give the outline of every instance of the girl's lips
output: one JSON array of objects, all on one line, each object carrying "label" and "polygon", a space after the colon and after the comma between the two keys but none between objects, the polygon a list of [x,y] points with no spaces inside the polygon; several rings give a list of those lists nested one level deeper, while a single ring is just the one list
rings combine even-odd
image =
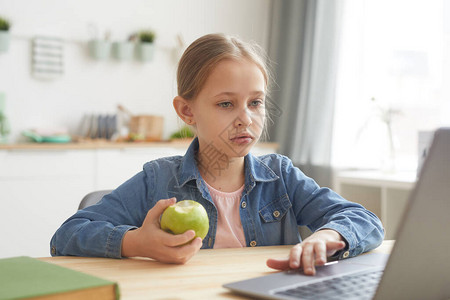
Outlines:
[{"label": "girl's lips", "polygon": [[236,137],[231,139],[231,141],[237,144],[242,145],[251,143],[253,140],[253,138],[249,136],[243,136],[239,137]]}]

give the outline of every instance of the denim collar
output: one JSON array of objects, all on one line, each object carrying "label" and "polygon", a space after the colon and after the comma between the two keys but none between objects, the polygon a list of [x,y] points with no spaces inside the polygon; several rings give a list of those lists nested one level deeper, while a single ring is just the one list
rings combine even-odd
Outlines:
[{"label": "denim collar", "polygon": [[[256,182],[265,182],[274,181],[279,178],[271,168],[257,157],[250,153],[245,156],[245,184],[244,193],[247,193],[255,186]],[[196,161],[196,154],[199,148],[198,138],[196,137],[192,142],[182,160],[178,176],[178,183],[180,188],[190,181],[195,180],[197,181],[197,185],[200,190],[206,189],[205,185],[198,169]]]}]

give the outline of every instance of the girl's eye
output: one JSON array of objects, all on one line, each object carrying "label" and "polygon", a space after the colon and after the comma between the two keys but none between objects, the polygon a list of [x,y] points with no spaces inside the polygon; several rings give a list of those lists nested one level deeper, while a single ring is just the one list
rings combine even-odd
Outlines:
[{"label": "girl's eye", "polygon": [[259,99],[251,101],[251,106],[256,107],[263,105],[263,101]]},{"label": "girl's eye", "polygon": [[230,102],[221,102],[223,103],[219,103],[218,105],[223,108],[226,108],[231,107],[232,103]]}]

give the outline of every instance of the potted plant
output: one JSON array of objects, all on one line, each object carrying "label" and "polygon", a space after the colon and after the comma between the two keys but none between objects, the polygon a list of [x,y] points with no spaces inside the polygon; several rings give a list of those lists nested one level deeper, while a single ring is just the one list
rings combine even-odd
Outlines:
[{"label": "potted plant", "polygon": [[1,17],[0,18],[0,53],[7,52],[9,48],[10,38],[10,32],[9,34],[10,25],[9,21]]},{"label": "potted plant", "polygon": [[138,58],[142,61],[151,61],[153,58],[155,45],[154,47],[155,32],[151,30],[144,30],[139,33],[138,36],[137,52]]},{"label": "potted plant", "polygon": [[112,53],[114,58],[120,61],[126,61],[130,60],[133,56],[134,44],[132,41],[125,41],[121,42],[117,41],[112,43]]},{"label": "potted plant", "polygon": [[5,143],[8,141],[8,136],[10,132],[10,127],[9,122],[4,112],[5,110],[5,94],[1,92],[0,93],[0,144]]},{"label": "potted plant", "polygon": [[127,61],[133,58],[134,51],[136,40],[137,39],[136,34],[133,34],[128,37],[128,40],[121,42],[119,41],[113,42],[112,47],[112,53],[114,58],[120,61]]},{"label": "potted plant", "polygon": [[105,38],[103,40],[98,38],[91,39],[88,43],[89,53],[91,57],[97,60],[105,60],[109,58],[111,50],[110,33],[108,30],[105,34]]},{"label": "potted plant", "polygon": [[180,141],[191,140],[195,135],[195,134],[190,127],[185,125],[186,126],[181,127],[178,131],[175,132],[170,135],[170,140],[173,141]]}]

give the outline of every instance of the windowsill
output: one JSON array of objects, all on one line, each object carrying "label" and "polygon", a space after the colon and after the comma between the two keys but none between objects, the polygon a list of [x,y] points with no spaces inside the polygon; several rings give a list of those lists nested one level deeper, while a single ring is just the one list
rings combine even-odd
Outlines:
[{"label": "windowsill", "polygon": [[337,172],[336,177],[341,183],[348,182],[353,184],[357,184],[371,186],[394,186],[400,188],[409,189],[413,187],[416,181],[417,175],[416,171],[405,171],[385,172],[377,170],[353,170],[351,171],[341,171]]}]

